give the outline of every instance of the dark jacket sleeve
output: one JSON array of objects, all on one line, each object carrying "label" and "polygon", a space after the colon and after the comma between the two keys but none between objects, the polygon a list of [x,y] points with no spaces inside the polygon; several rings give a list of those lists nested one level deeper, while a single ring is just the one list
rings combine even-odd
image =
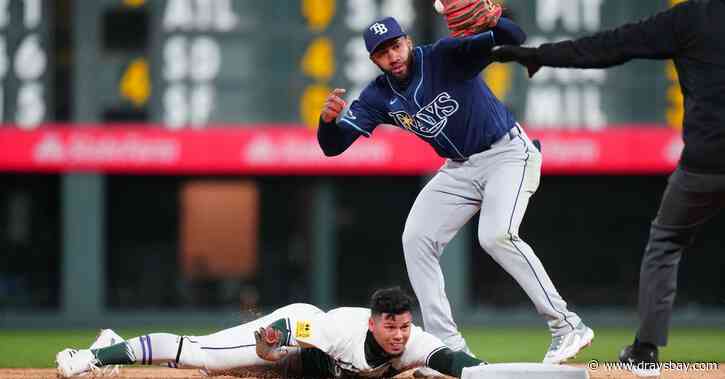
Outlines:
[{"label": "dark jacket sleeve", "polygon": [[355,130],[341,127],[334,121],[327,123],[320,118],[319,120],[317,133],[318,143],[326,156],[335,156],[340,154],[352,145],[352,144],[361,134]]},{"label": "dark jacket sleeve", "polygon": [[537,49],[535,61],[542,66],[586,68],[605,68],[621,64],[633,59],[671,59],[687,42],[695,27],[694,20],[689,14],[691,10],[691,2],[685,2],[646,19],[633,23],[629,23],[616,28],[604,31],[582,38],[554,43],[543,44]]}]

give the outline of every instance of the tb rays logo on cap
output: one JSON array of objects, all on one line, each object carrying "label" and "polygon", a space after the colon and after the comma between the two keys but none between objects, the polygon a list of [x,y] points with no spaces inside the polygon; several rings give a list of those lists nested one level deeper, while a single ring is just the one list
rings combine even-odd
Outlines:
[{"label": "tb rays logo on cap", "polygon": [[370,30],[377,35],[381,35],[387,33],[388,29],[385,24],[377,23],[377,22],[370,26],[369,30]]},{"label": "tb rays logo on cap", "polygon": [[406,35],[406,34],[395,19],[391,17],[388,17],[374,22],[365,30],[364,35],[365,44],[368,52],[372,54],[379,45],[386,41]]}]

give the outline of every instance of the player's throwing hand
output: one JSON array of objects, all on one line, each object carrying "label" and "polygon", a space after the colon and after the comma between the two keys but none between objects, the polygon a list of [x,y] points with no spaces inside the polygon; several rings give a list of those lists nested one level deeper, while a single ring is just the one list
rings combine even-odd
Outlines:
[{"label": "player's throwing hand", "polygon": [[328,95],[321,113],[321,117],[324,122],[328,123],[334,121],[337,117],[347,105],[345,101],[340,97],[347,91],[344,89],[336,88]]}]

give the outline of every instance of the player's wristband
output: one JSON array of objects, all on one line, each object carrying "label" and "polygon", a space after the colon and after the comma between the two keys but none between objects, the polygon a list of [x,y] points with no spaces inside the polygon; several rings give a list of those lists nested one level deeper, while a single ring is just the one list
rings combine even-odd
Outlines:
[{"label": "player's wristband", "polygon": [[325,122],[320,116],[318,124],[319,129],[320,128],[326,128],[335,127],[337,124],[335,119],[329,122]]},{"label": "player's wristband", "polygon": [[318,125],[317,135],[318,141],[325,155],[330,156],[339,155],[349,147],[354,141],[358,137],[358,133],[339,127],[336,121],[326,122],[320,117]]},{"label": "player's wristband", "polygon": [[281,333],[281,337],[279,345],[282,346],[288,346],[290,343],[291,332],[288,326],[287,319],[281,318],[268,326],[280,332]]},{"label": "player's wristband", "polygon": [[455,377],[460,377],[464,368],[469,367],[477,366],[485,362],[473,357],[462,351],[453,351],[448,348],[443,348],[434,353],[428,360],[428,367],[429,367],[441,373]]}]

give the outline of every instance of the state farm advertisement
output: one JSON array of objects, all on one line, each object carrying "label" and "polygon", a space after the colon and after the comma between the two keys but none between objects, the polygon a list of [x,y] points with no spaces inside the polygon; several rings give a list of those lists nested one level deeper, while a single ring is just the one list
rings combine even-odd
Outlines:
[{"label": "state farm advertisement", "polygon": [[[315,132],[296,125],[239,125],[196,130],[173,131],[146,125],[100,125],[49,125],[30,131],[9,127],[0,127],[0,172],[94,172],[136,174],[201,174],[266,175],[420,175],[434,173],[444,161],[427,144],[411,134],[394,128],[378,128],[371,138],[360,138],[342,156],[325,157],[318,145]],[[544,164],[543,169],[545,174],[647,174],[668,173],[674,169],[683,146],[679,132],[656,125],[616,126],[595,132],[529,129],[529,137],[539,139],[543,146]]]}]

